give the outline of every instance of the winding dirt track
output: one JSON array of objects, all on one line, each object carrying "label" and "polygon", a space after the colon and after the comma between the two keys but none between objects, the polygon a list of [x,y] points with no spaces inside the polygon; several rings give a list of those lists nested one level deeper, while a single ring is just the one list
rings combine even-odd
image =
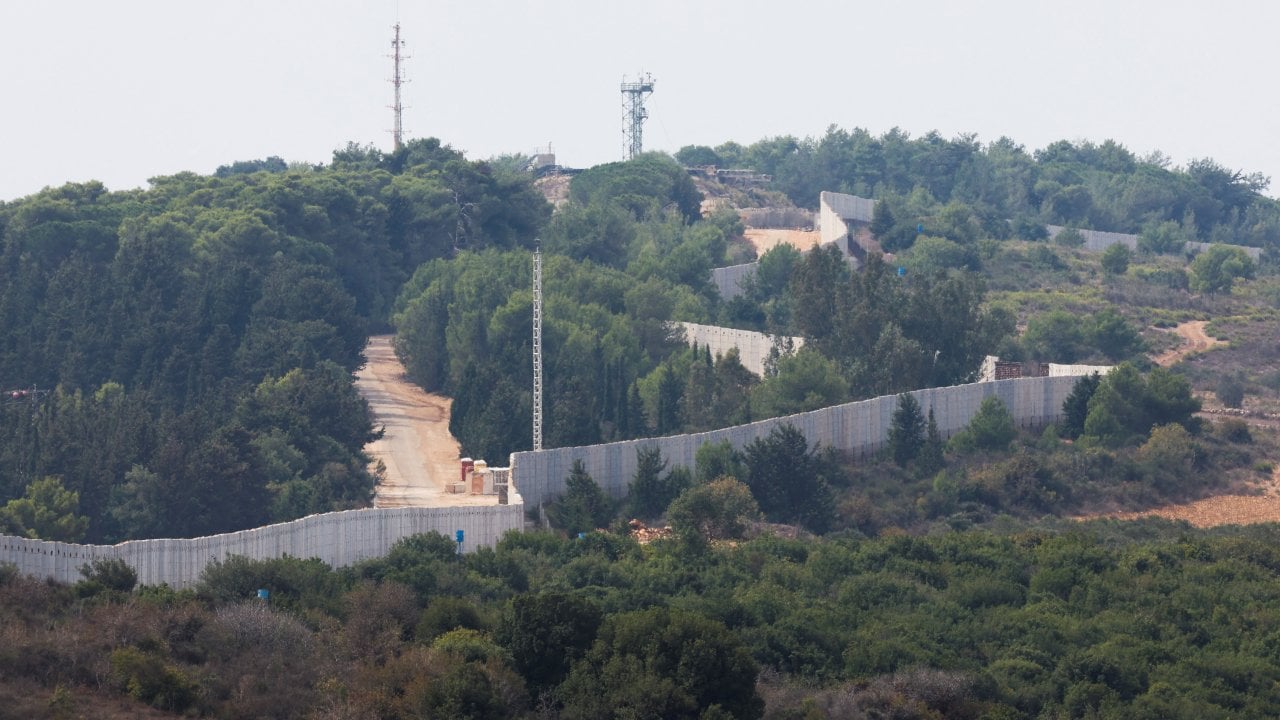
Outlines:
[{"label": "winding dirt track", "polygon": [[384,436],[364,448],[375,462],[380,461],[385,465],[385,476],[376,489],[374,507],[426,507],[495,504],[497,497],[446,492],[445,484],[459,478],[459,445],[449,432],[451,399],[426,392],[406,379],[403,366],[395,355],[391,345],[392,336],[374,336],[365,350],[367,363],[357,374],[356,386],[361,395],[369,402],[376,424],[384,427]]},{"label": "winding dirt track", "polygon": [[1207,321],[1188,321],[1180,324],[1172,330],[1183,339],[1186,344],[1163,353],[1153,359],[1154,364],[1164,367],[1171,366],[1191,354],[1205,351],[1217,345],[1226,345],[1225,341],[1208,336],[1204,329]]}]

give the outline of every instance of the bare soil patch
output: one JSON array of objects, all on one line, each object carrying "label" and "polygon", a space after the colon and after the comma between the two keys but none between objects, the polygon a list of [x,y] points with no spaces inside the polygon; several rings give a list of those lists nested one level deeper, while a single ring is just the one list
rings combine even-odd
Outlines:
[{"label": "bare soil patch", "polygon": [[1205,331],[1207,321],[1200,320],[1181,323],[1171,331],[1183,339],[1184,344],[1178,347],[1163,353],[1153,359],[1154,364],[1164,367],[1168,367],[1180,361],[1189,355],[1205,351],[1215,346],[1226,345],[1225,341],[1210,337]]},{"label": "bare soil patch", "polygon": [[377,425],[384,429],[383,437],[367,445],[365,449],[375,463],[380,461],[384,466],[383,477],[376,489],[374,506],[380,508],[403,507],[428,507],[496,504],[496,496],[446,492],[446,484],[460,478],[460,445],[449,431],[451,398],[426,392],[405,378],[404,368],[392,349],[392,335],[372,337],[365,351],[368,363],[357,373],[357,389],[369,403]]},{"label": "bare soil patch", "polygon": [[1196,527],[1203,528],[1225,525],[1242,525],[1280,522],[1280,465],[1267,480],[1258,484],[1259,495],[1223,495],[1201,499],[1190,503],[1169,505],[1138,512],[1110,513],[1095,517],[1104,517],[1122,520],[1130,520],[1148,517],[1159,517],[1174,520],[1184,520]]},{"label": "bare soil patch", "polygon": [[761,255],[779,244],[788,244],[803,252],[817,246],[821,241],[821,233],[818,231],[783,229],[747,228],[744,233],[747,241],[755,247],[757,254]]}]

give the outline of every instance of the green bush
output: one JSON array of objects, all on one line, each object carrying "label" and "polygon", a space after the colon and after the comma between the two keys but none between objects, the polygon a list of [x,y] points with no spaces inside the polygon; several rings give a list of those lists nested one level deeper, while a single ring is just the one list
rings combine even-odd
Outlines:
[{"label": "green bush", "polygon": [[181,672],[165,663],[161,658],[132,647],[124,647],[111,652],[110,666],[113,679],[132,697],[166,711],[183,712],[194,704],[198,695],[198,685]]},{"label": "green bush", "polygon": [[1214,391],[1217,398],[1226,408],[1242,408],[1245,394],[1245,386],[1239,375],[1235,373],[1223,373],[1219,378]]},{"label": "green bush", "polygon": [[118,558],[97,559],[81,567],[80,572],[85,579],[78,585],[81,594],[95,594],[96,590],[101,589],[123,593],[127,593],[133,590],[137,583],[137,572],[123,560]]},{"label": "green bush", "polygon": [[987,450],[1002,451],[1007,449],[1017,435],[1017,428],[1007,406],[997,397],[993,395],[985,398],[968,425],[951,439],[951,448],[963,452],[971,452],[975,450]]},{"label": "green bush", "polygon": [[1085,241],[1083,234],[1078,229],[1071,227],[1066,227],[1053,237],[1054,244],[1065,247],[1080,247],[1084,245]]},{"label": "green bush", "polygon": [[1101,266],[1107,272],[1113,275],[1123,275],[1128,269],[1132,254],[1128,246],[1122,243],[1116,243],[1106,248],[1100,259]]}]

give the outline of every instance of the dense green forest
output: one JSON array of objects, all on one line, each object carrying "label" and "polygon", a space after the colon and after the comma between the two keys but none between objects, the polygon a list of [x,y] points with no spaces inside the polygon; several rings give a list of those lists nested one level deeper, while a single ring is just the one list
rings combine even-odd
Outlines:
[{"label": "dense green forest", "polygon": [[[418,264],[465,250],[529,246],[551,209],[527,178],[472,161],[430,139],[389,155],[353,146],[337,152],[328,167],[286,166],[279,160],[230,165],[209,177],[187,174],[153,179],[149,190],[109,193],[99,184],[66,185],[0,206],[0,389],[11,391],[0,407],[0,503],[18,501],[2,514],[9,533],[98,542],[143,537],[199,536],[368,503],[374,482],[362,449],[375,431],[352,381],[370,330],[386,330],[392,301]],[[86,522],[53,523],[69,514]]]}]

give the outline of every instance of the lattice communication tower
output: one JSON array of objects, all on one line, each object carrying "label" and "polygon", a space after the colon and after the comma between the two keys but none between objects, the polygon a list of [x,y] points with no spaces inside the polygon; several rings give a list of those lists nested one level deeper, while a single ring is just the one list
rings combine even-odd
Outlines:
[{"label": "lattice communication tower", "polygon": [[641,73],[635,82],[629,82],[625,76],[621,84],[624,114],[623,127],[625,159],[631,160],[643,152],[643,125],[649,114],[644,106],[646,98],[653,93],[655,82],[649,73]]},{"label": "lattice communication tower", "polygon": [[394,104],[388,107],[394,111],[394,124],[391,132],[393,136],[393,151],[399,151],[403,146],[403,132],[402,115],[403,109],[401,97],[402,85],[407,82],[402,73],[402,61],[410,57],[403,53],[404,43],[401,38],[400,31],[400,25],[398,22],[393,26],[394,36],[392,43],[393,53],[387,57],[393,58],[394,66],[393,76],[390,81],[394,88]]},{"label": "lattice communication tower", "polygon": [[542,355],[542,318],[543,308],[542,285],[542,269],[540,249],[535,249],[533,257],[533,309],[532,318],[533,346],[532,352],[533,364],[533,451],[542,450],[543,428],[543,378]]}]

